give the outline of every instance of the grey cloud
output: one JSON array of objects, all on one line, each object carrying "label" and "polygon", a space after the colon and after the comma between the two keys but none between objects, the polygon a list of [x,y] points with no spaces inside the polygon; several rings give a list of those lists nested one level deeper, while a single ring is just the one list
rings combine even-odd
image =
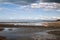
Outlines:
[{"label": "grey cloud", "polygon": [[39,0],[42,2],[51,2],[60,3],[60,0]]},{"label": "grey cloud", "polygon": [[9,2],[22,5],[28,5],[26,4],[36,3],[37,1],[40,2],[53,2],[60,3],[60,0],[0,0],[0,3],[5,2]]},{"label": "grey cloud", "polygon": [[[37,8],[41,7],[40,8],[53,9],[59,9],[60,7],[60,0],[0,0],[0,3],[9,2],[7,3],[12,3],[20,5],[27,5],[32,4],[34,4],[30,6],[35,7],[35,6],[36,4],[33,3],[37,3],[37,5],[36,8],[37,6]],[[39,3],[40,3],[40,4],[39,5]],[[41,3],[42,3],[42,4],[41,5]],[[50,6],[50,4],[51,4],[51,5]],[[46,6],[47,5],[49,6]]]},{"label": "grey cloud", "polygon": [[0,0],[0,3],[5,2],[10,2],[15,4],[26,5],[33,3],[40,2],[53,2],[60,3],[60,0]]},{"label": "grey cloud", "polygon": [[25,5],[37,2],[39,0],[0,0],[0,3],[6,2],[10,2],[16,4]]}]

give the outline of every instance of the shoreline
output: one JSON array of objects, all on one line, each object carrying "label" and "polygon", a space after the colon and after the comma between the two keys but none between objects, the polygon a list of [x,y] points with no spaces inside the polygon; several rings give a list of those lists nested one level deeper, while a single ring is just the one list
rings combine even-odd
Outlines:
[{"label": "shoreline", "polygon": [[43,22],[39,23],[41,22],[37,23],[6,23],[8,22],[4,23],[0,23],[0,28],[3,27],[3,28],[8,27],[17,27],[15,28],[23,27],[27,27],[25,28],[29,27],[27,28],[32,27],[38,27],[51,28],[60,28],[60,21],[56,21],[58,22]]}]

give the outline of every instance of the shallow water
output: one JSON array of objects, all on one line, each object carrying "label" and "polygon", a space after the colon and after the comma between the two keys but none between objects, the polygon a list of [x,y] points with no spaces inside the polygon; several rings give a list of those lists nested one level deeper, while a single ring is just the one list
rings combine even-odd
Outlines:
[{"label": "shallow water", "polygon": [[[3,36],[8,38],[8,40],[33,40],[34,38],[32,37],[38,36],[36,37],[44,38],[44,39],[45,40],[45,38],[49,38],[53,39],[51,38],[56,36],[53,35],[51,37],[51,34],[46,33],[49,31],[56,30],[60,30],[60,29],[55,28],[57,29],[49,28],[4,28],[4,30],[0,31],[0,36]],[[48,37],[48,36],[49,36],[50,37]]]}]

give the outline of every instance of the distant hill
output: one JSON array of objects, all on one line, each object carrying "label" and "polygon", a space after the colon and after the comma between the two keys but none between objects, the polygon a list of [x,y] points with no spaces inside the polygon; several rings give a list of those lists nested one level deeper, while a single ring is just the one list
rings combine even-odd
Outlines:
[{"label": "distant hill", "polygon": [[0,22],[53,22],[57,20],[55,20],[1,20]]}]

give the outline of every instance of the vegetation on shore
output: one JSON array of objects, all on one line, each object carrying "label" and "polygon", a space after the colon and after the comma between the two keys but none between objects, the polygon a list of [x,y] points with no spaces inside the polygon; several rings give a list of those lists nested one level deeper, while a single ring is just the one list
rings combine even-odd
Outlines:
[{"label": "vegetation on shore", "polygon": [[57,19],[57,21],[60,21],[60,19]]}]

